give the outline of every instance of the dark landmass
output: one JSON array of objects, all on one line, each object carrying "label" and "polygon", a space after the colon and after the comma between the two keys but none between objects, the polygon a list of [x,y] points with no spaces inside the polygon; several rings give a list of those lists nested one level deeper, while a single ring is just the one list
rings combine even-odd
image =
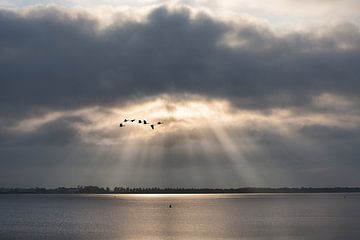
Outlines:
[{"label": "dark landmass", "polygon": [[254,187],[232,188],[223,189],[201,188],[132,188],[116,187],[113,189],[94,186],[79,186],[71,188],[60,187],[52,189],[42,188],[0,188],[0,194],[194,194],[217,193],[353,193],[360,192],[360,187],[334,187],[318,188],[306,187],[294,188],[284,187],[280,188]]}]

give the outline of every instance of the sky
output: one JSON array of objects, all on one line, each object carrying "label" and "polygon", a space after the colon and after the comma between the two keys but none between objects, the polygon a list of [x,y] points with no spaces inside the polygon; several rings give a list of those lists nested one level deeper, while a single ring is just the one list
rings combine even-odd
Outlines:
[{"label": "sky", "polygon": [[[180,0],[176,1],[146,0],[141,1],[119,0],[73,0],[57,1],[35,0],[0,0],[0,187],[49,187],[87,185],[137,187],[209,187],[216,188],[243,187],[357,186],[360,181],[360,30],[360,2],[356,0],[297,1],[293,0],[221,0]],[[119,129],[119,124],[125,119],[145,119],[153,123],[164,122],[153,130],[147,124],[125,123],[125,127]]]}]

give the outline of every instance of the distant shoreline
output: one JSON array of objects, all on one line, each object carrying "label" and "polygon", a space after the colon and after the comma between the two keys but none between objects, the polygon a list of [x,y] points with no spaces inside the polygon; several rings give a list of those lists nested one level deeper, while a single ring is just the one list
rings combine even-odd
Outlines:
[{"label": "distant shoreline", "polygon": [[130,188],[116,187],[112,189],[94,186],[77,186],[79,187],[69,188],[62,187],[50,189],[44,188],[0,188],[0,194],[218,194],[234,194],[265,193],[360,193],[360,187],[337,187],[317,188],[309,187],[291,188],[287,187],[277,188],[260,188],[254,187],[232,188],[221,189],[201,188]]}]

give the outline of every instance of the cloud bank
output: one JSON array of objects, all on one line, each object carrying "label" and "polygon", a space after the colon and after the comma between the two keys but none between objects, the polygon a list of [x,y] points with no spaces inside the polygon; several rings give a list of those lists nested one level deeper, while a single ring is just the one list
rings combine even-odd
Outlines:
[{"label": "cloud bank", "polygon": [[[300,31],[278,31],[266,25],[250,21],[226,21],[188,7],[175,8],[161,7],[153,9],[143,19],[125,18],[103,27],[97,18],[84,11],[53,6],[49,7],[34,7],[26,10],[0,10],[0,161],[3,184],[24,184],[30,179],[31,184],[40,184],[47,178],[50,184],[70,184],[75,181],[82,183],[92,179],[95,184],[124,184],[200,186],[275,185],[299,184],[320,185],[354,184],[360,180],[353,171],[358,168],[357,149],[360,139],[359,103],[360,83],[360,30],[356,24],[349,22],[321,28],[314,27]],[[144,139],[130,131],[126,136],[147,147],[140,153],[121,151],[122,161],[118,161],[120,152],[114,148],[130,147],[125,138],[112,131],[112,126],[117,126],[119,118],[130,112],[152,114],[153,118],[165,120],[171,127],[157,135],[150,135]],[[134,168],[142,177],[135,181],[125,174]],[[206,121],[204,129],[196,123]],[[170,176],[169,183],[160,180]],[[23,175],[15,174],[16,169],[20,169]],[[114,176],[106,180],[104,173]],[[215,122],[209,116],[218,117]],[[189,123],[197,128],[188,128]],[[184,180],[189,173],[192,177]],[[203,111],[203,116],[195,115]],[[256,171],[257,178],[251,176]],[[150,105],[158,101],[159,105]]]}]

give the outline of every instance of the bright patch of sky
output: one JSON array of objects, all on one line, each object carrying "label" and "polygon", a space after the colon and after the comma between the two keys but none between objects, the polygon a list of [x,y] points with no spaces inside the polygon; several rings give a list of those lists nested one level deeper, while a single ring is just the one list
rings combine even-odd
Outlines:
[{"label": "bright patch of sky", "polygon": [[98,13],[100,9],[107,11],[111,14],[115,8],[126,8],[134,10],[140,10],[144,8],[149,8],[161,5],[176,6],[186,6],[198,10],[205,11],[215,16],[233,21],[246,19],[253,21],[259,21],[270,25],[286,27],[296,27],[301,28],[308,25],[320,25],[336,24],[340,22],[350,22],[360,24],[359,11],[360,13],[360,2],[356,0],[347,0],[339,1],[335,0],[313,1],[306,0],[302,1],[288,0],[239,0],[235,1],[231,0],[143,0],[139,1],[127,0],[101,0],[97,1],[93,0],[32,0],[0,0],[0,7],[5,8],[22,8],[37,5],[57,5],[67,7],[85,8],[88,10],[95,10],[94,12]]}]

